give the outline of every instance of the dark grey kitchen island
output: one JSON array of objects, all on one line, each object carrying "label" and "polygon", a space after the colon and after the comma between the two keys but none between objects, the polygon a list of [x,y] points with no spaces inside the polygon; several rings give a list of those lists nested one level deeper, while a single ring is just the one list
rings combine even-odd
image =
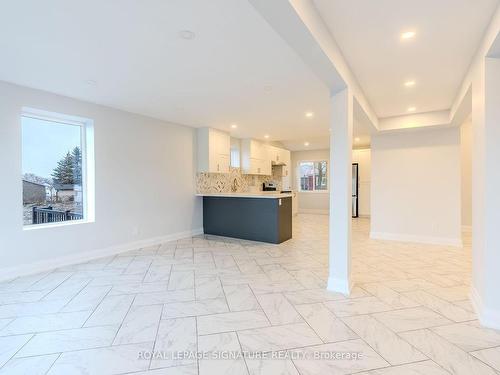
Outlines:
[{"label": "dark grey kitchen island", "polygon": [[204,233],[209,234],[278,244],[292,238],[292,195],[285,193],[264,193],[238,193],[216,194],[199,194],[203,199],[203,219]]}]

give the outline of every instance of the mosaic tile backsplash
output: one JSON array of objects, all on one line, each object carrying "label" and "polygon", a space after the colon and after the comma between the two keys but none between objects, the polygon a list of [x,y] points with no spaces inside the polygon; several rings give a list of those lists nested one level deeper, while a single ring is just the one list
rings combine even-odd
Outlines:
[{"label": "mosaic tile backsplash", "polygon": [[230,172],[225,174],[217,173],[197,173],[196,178],[196,187],[197,193],[217,193],[242,192],[261,191],[263,182],[275,182],[279,192],[282,188],[281,168],[272,168],[273,176],[263,176],[242,174],[240,168],[234,168],[230,167]]}]

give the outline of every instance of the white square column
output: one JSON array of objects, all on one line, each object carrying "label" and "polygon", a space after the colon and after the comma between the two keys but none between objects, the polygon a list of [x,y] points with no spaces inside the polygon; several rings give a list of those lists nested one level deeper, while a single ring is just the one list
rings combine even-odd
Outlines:
[{"label": "white square column", "polygon": [[486,57],[477,84],[473,89],[473,182],[473,264],[472,301],[481,324],[491,328],[500,329],[500,229],[500,84],[500,59]]},{"label": "white square column", "polygon": [[330,146],[330,179],[329,183],[330,189],[329,228],[329,267],[328,290],[345,294],[349,294],[351,290],[351,231],[352,209],[352,146],[353,124],[353,95],[347,88],[331,97],[331,123]]}]

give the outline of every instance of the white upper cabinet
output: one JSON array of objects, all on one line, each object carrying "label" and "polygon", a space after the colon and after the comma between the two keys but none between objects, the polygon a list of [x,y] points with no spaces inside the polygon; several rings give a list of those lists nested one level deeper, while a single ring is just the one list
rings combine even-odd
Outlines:
[{"label": "white upper cabinet", "polygon": [[289,164],[287,162],[290,158],[290,151],[278,147],[272,146],[268,146],[268,149],[269,155],[273,164],[281,165],[285,164]]},{"label": "white upper cabinet", "polygon": [[200,128],[197,130],[198,134],[198,172],[213,173],[229,173],[230,165],[230,134],[211,128]]},{"label": "white upper cabinet", "polygon": [[241,145],[241,166],[244,174],[263,175],[272,175],[271,159],[269,152],[269,146],[261,142],[250,139],[243,139]]}]

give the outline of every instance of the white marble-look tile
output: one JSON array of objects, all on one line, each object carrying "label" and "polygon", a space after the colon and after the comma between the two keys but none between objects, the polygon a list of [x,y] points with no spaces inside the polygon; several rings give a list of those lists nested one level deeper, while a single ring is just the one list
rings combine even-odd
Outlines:
[{"label": "white marble-look tile", "polygon": [[324,302],[324,305],[333,312],[336,316],[341,317],[373,313],[391,310],[391,307],[382,302],[375,297],[364,297],[360,298],[335,301],[330,301]]},{"label": "white marble-look tile", "polygon": [[0,336],[15,335],[30,333],[37,333],[58,330],[78,328],[81,328],[90,315],[91,311],[82,311],[84,312],[62,313],[28,316],[16,318],[10,324],[0,331]]},{"label": "white marble-look tile", "polygon": [[7,304],[18,303],[35,302],[40,300],[50,292],[47,290],[36,290],[34,291],[12,292],[4,293],[0,293],[0,305]]},{"label": "white marble-look tile", "polygon": [[134,343],[153,342],[156,336],[162,310],[162,305],[153,305],[149,306],[132,306],[125,318],[114,340],[113,345],[130,344]]},{"label": "white marble-look tile", "polygon": [[14,336],[0,337],[0,368],[25,345],[34,335],[17,335],[19,336]]},{"label": "white marble-look tile", "polygon": [[88,285],[92,278],[86,277],[80,277],[76,278],[73,276],[54,289],[49,293],[41,299],[46,301],[53,300],[64,300],[69,301],[78,294]]},{"label": "white marble-look tile", "polygon": [[249,284],[251,288],[255,294],[276,293],[290,292],[300,290],[306,289],[297,281],[285,281],[271,282],[267,281],[260,281],[250,282]]},{"label": "white marble-look tile", "polygon": [[374,317],[389,328],[395,332],[399,332],[419,329],[433,327],[453,323],[449,320],[429,309],[424,307],[416,307],[418,308],[413,308],[397,310],[373,314]]},{"label": "white marble-look tile", "polygon": [[30,290],[34,291],[36,290],[40,291],[41,290],[51,290],[55,288],[61,284],[72,275],[72,272],[52,272],[32,285],[30,286]]},{"label": "white marble-look tile", "polygon": [[382,283],[369,283],[367,284],[363,284],[361,287],[380,300],[395,309],[414,307],[421,305],[419,303],[408,298],[401,294],[386,286]]},{"label": "white marble-look tile", "polygon": [[359,316],[349,317],[341,319],[379,354],[392,365],[396,365],[420,361],[427,359],[424,355],[406,342],[388,328],[369,315],[363,315]]},{"label": "white marble-look tile", "polygon": [[118,374],[129,373],[146,370],[149,365],[149,359],[144,359],[140,353],[151,352],[154,343],[141,343],[143,344],[124,345],[76,351],[64,353],[58,358],[48,373],[48,375],[91,375]]},{"label": "white marble-look tile", "polygon": [[14,318],[22,316],[37,315],[44,314],[57,313],[67,304],[67,300],[51,300],[49,301],[42,301],[26,303],[10,304],[4,305],[0,305],[0,319],[9,318]]},{"label": "white marble-look tile", "polygon": [[172,271],[170,275],[168,286],[168,290],[171,291],[175,290],[192,289],[195,287],[194,282],[194,271]]},{"label": "white marble-look tile", "polygon": [[498,371],[500,371],[500,347],[496,347],[494,348],[484,349],[472,352],[470,354],[487,364]]},{"label": "white marble-look tile", "polygon": [[107,326],[83,328],[48,332],[37,334],[16,354],[16,357],[23,357],[57,353],[66,351],[77,350],[100,347],[111,345],[119,326],[114,326]]},{"label": "white marble-look tile", "polygon": [[163,292],[143,293],[137,294],[135,299],[133,303],[134,306],[140,306],[158,304],[162,304],[174,302],[180,302],[191,301],[195,299],[194,293],[194,289],[184,289],[186,290],[168,291]]},{"label": "white marble-look tile", "polygon": [[275,293],[277,294],[271,293],[273,294],[265,294],[257,295],[257,299],[258,301],[272,325],[279,325],[297,323],[304,321],[295,309],[282,294]]},{"label": "white marble-look tile", "polygon": [[263,311],[243,311],[239,312],[231,312],[197,317],[198,329],[198,334],[203,335],[248,329],[266,327],[270,325],[270,323]]},{"label": "white marble-look tile", "polygon": [[134,299],[135,295],[120,295],[116,296],[106,296],[94,311],[85,324],[84,327],[121,324],[131,305]]},{"label": "white marble-look tile", "polygon": [[374,370],[368,372],[358,373],[355,375],[449,375],[450,373],[445,370],[439,365],[432,361],[428,360],[429,361],[425,361],[414,363],[406,364],[398,366],[392,366],[392,367]]},{"label": "white marble-look tile", "polygon": [[470,287],[465,285],[458,285],[460,286],[448,287],[440,287],[428,289],[426,291],[431,294],[449,302],[454,302],[468,299],[470,294]]},{"label": "white marble-look tile", "polygon": [[207,315],[228,312],[229,310],[225,298],[219,298],[217,299],[210,299],[194,301],[170,303],[164,305],[162,319],[176,318],[183,317]]},{"label": "white marble-look tile", "polygon": [[[362,340],[350,340],[345,342],[332,343],[298,349],[292,351],[295,355],[300,354],[302,358],[294,359],[293,361],[301,375],[336,374],[334,375],[349,374],[388,366],[390,365]],[[319,360],[315,358],[315,353],[324,353],[324,355],[334,357],[331,359],[323,359]],[[337,353],[340,355],[344,354],[344,357],[339,359],[333,356]],[[357,358],[353,357],[357,354]]]},{"label": "white marble-look tile", "polygon": [[71,312],[93,310],[103,299],[110,290],[112,286],[92,286],[88,285],[65,306],[60,312]]},{"label": "white marble-look tile", "polygon": [[199,369],[200,375],[210,375],[214,374],[227,375],[247,375],[248,373],[246,365],[243,357],[225,358],[220,358],[222,353],[241,353],[240,345],[235,332],[228,332],[226,333],[215,334],[203,336],[199,336],[198,341],[198,350],[208,356],[208,358],[204,358],[199,361]]},{"label": "white marble-look tile", "polygon": [[297,310],[316,333],[325,343],[343,341],[358,338],[358,336],[329,310],[321,303],[314,303],[312,304],[303,304],[294,306]]},{"label": "white marble-look tile", "polygon": [[460,375],[491,375],[496,374],[494,370],[474,357],[450,343],[438,335],[427,329],[413,331],[400,333],[399,335],[431,359],[453,374]]},{"label": "white marble-look tile", "polygon": [[167,281],[161,281],[159,282],[130,283],[119,285],[114,285],[108,295],[109,296],[121,295],[126,294],[148,293],[157,292],[163,292],[167,291],[167,287],[168,283]]},{"label": "white marble-look tile", "polygon": [[167,354],[165,357],[152,359],[150,369],[175,366],[196,364],[196,360],[191,358],[174,358],[171,354],[178,352],[195,352],[197,349],[197,340],[196,323],[195,318],[178,318],[176,319],[161,320],[160,323],[154,347],[154,352],[162,352]]},{"label": "white marble-look tile", "polygon": [[306,304],[322,302],[328,301],[343,300],[346,298],[343,294],[328,291],[323,288],[319,289],[310,289],[298,291],[293,292],[285,293],[285,297],[293,304]]},{"label": "white marble-look tile", "polygon": [[198,375],[198,366],[195,364],[191,365],[183,366],[177,366],[173,367],[156,369],[131,373],[130,375]]},{"label": "white marble-look tile", "polygon": [[454,304],[439,298],[424,291],[415,291],[411,292],[404,293],[404,295],[427,307],[436,312],[453,321],[458,322],[470,321],[476,319],[476,315]]},{"label": "white marble-look tile", "polygon": [[478,321],[472,321],[474,322],[459,323],[433,328],[431,330],[455,345],[466,351],[474,351],[493,347],[500,346],[500,331],[483,327],[482,328]]},{"label": "white marble-look tile", "polygon": [[212,276],[202,277],[196,276],[195,281],[195,293],[197,299],[205,299],[224,298],[224,294],[220,280],[217,276]]},{"label": "white marble-look tile", "polygon": [[0,375],[45,375],[49,369],[55,361],[59,356],[59,354],[53,354],[49,355],[21,358],[13,358],[3,366],[0,370]]},{"label": "white marble-look tile", "polygon": [[252,291],[248,285],[224,285],[223,287],[227,302],[231,311],[235,311],[256,310],[261,308]]},{"label": "white marble-look tile", "polygon": [[276,358],[265,358],[261,359],[255,358],[251,359],[247,358],[246,361],[249,372],[250,375],[299,375],[297,370],[291,359],[287,358],[283,359],[279,359],[282,357]]},{"label": "white marble-look tile", "polygon": [[165,265],[167,266],[162,266],[150,267],[143,280],[144,283],[168,283],[170,277],[171,269],[171,265]]},{"label": "white marble-look tile", "polygon": [[245,330],[238,332],[238,336],[240,340],[243,350],[250,351],[259,351],[264,352],[273,351],[277,351],[295,348],[311,345],[316,345],[322,343],[321,339],[315,333],[306,323],[300,323]]},{"label": "white marble-look tile", "polygon": [[0,335],[1,337],[1,332],[7,325],[13,321],[14,321],[14,318],[3,318],[5,319],[0,319]]}]

